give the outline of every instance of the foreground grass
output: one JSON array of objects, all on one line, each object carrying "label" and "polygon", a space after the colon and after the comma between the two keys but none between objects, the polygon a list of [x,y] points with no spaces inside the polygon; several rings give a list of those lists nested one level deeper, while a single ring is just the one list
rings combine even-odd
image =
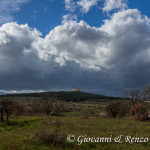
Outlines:
[{"label": "foreground grass", "polygon": [[135,150],[150,150],[150,142],[146,143],[135,143],[131,144],[123,142],[122,144],[114,143],[115,142],[109,143],[83,143],[82,145],[78,145],[78,142],[68,143],[66,140],[67,135],[71,134],[75,135],[76,138],[81,135],[87,135],[87,137],[111,137],[109,136],[115,137],[121,135],[127,136],[128,135],[138,137],[148,137],[150,140],[150,122],[148,121],[144,122],[132,120],[122,119],[112,119],[110,118],[106,119],[102,119],[98,117],[90,117],[86,119],[82,117],[63,117],[59,118],[53,117],[22,117],[17,119],[13,118],[10,119],[10,122],[4,123],[0,123],[0,150],[70,150],[74,149],[74,150],[78,149],[83,150],[90,150],[92,149],[97,150],[101,149],[102,150],[128,150],[126,149]]}]

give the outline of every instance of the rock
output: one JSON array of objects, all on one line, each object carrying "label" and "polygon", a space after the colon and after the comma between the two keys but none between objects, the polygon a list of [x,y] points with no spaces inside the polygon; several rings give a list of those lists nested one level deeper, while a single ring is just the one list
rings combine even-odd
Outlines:
[{"label": "rock", "polygon": [[105,118],[108,116],[106,112],[100,112],[100,117]]}]

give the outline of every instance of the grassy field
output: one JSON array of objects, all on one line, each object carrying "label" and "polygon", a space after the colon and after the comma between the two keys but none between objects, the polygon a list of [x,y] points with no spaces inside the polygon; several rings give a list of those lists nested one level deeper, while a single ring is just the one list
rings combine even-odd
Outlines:
[{"label": "grassy field", "polygon": [[67,142],[67,135],[73,134],[76,138],[81,135],[89,137],[110,137],[112,134],[112,139],[120,135],[124,135],[124,137],[128,135],[135,137],[148,137],[150,140],[150,122],[145,120],[145,122],[126,119],[113,119],[111,118],[103,119],[99,117],[84,117],[80,116],[76,117],[71,116],[61,117],[22,117],[15,118],[10,118],[10,121],[6,123],[0,123],[0,150],[77,150],[75,149],[84,150],[128,150],[126,149],[133,150],[150,150],[150,142],[142,143],[134,143],[132,144],[126,143],[123,139],[123,143],[119,144],[114,142],[110,143],[93,143],[91,142],[87,143],[83,143],[79,146],[77,140],[73,143]]}]

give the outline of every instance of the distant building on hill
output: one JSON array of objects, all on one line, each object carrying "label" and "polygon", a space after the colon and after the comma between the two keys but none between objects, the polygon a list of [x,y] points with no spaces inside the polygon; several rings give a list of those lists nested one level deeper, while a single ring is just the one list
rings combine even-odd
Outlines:
[{"label": "distant building on hill", "polygon": [[80,89],[72,89],[73,92],[80,92]]}]

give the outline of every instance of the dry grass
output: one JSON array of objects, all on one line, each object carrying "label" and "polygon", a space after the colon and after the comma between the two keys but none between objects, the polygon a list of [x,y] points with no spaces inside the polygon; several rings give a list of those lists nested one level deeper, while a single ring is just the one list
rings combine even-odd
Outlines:
[{"label": "dry grass", "polygon": [[[18,119],[10,119],[11,123],[5,125],[0,123],[0,150],[77,150],[75,149],[84,150],[100,150],[98,149],[105,150],[124,150],[128,149],[133,150],[149,150],[150,142],[146,143],[136,143],[132,144],[126,143],[119,144],[111,143],[85,143],[79,146],[77,142],[73,143],[68,143],[66,140],[67,135],[74,134],[76,138],[81,135],[86,135],[92,137],[108,137],[112,135],[114,137],[121,135],[128,135],[140,137],[148,137],[150,140],[150,122],[145,120],[145,122],[126,119],[111,119],[113,118],[102,119],[98,117],[88,117],[88,119],[84,118],[82,116],[80,117],[25,117]],[[13,123],[17,121],[19,123]]]}]

